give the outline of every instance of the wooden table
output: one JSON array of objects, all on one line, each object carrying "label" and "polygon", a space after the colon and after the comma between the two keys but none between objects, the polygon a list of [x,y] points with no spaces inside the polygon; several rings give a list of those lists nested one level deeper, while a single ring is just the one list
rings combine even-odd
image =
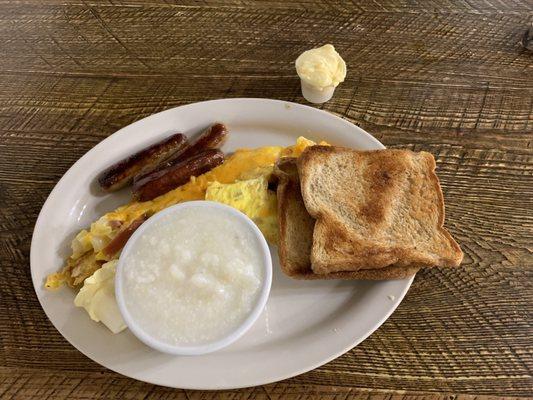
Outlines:
[{"label": "wooden table", "polygon": [[[348,5],[344,2],[299,0],[288,3],[274,0],[249,4],[237,0],[178,4],[158,0],[70,1],[1,1],[0,6],[0,290],[0,398],[115,399],[224,398],[239,399],[312,398],[322,395],[332,399],[356,398],[389,399],[474,399],[469,395],[533,396],[532,316],[533,178],[533,55],[517,44],[533,15],[532,0],[363,1]],[[461,269],[422,271],[396,313],[366,341],[340,358],[309,373],[273,385],[221,393],[172,390],[134,381],[109,371],[86,358],[63,339],[46,318],[34,294],[30,278],[29,255],[32,230],[42,204],[57,181],[75,161],[98,142],[125,125],[159,111],[191,102],[228,97],[267,97],[304,103],[292,62],[302,50],[332,42],[346,60],[350,72],[332,100],[320,108],[338,114],[370,132],[386,146],[430,151],[435,155],[447,205],[447,224],[466,254]]]}]

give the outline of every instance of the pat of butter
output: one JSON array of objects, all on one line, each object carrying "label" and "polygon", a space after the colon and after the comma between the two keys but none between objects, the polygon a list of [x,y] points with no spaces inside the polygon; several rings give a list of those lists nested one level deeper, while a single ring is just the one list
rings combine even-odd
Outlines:
[{"label": "pat of butter", "polygon": [[296,60],[296,69],[300,78],[307,83],[317,88],[335,87],[340,83],[344,81],[346,74],[346,63],[331,44],[326,45],[303,52]]},{"label": "pat of butter", "polygon": [[90,277],[86,279],[83,286],[75,298],[74,302],[76,306],[85,308],[91,319],[97,322],[101,322],[114,333],[118,333],[125,329],[126,325],[123,319],[117,304],[115,296],[114,284],[115,280],[115,270],[118,260],[114,260],[104,264],[101,268],[94,272]]}]

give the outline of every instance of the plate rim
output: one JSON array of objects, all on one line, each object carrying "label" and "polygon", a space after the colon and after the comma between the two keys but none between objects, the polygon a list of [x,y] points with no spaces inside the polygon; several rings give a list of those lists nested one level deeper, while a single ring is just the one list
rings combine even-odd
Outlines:
[{"label": "plate rim", "polygon": [[202,387],[184,385],[176,386],[171,386],[153,379],[146,379],[137,377],[121,372],[114,368],[102,364],[84,351],[80,349],[66,337],[48,314],[38,289],[43,283],[36,278],[37,251],[34,245],[35,236],[44,216],[45,209],[49,207],[52,198],[56,196],[62,183],[68,174],[80,164],[94,150],[105,146],[111,139],[124,134],[124,132],[150,118],[159,118],[166,113],[170,113],[177,109],[185,109],[202,105],[232,102],[258,102],[275,103],[286,106],[305,109],[311,112],[321,114],[329,118],[333,117],[350,129],[354,129],[365,135],[375,146],[385,150],[384,145],[372,135],[353,123],[334,113],[307,105],[284,100],[264,98],[254,98],[238,97],[231,98],[214,99],[184,104],[166,109],[142,118],[122,127],[102,140],[86,152],[72,164],[56,183],[48,195],[40,210],[33,229],[30,248],[30,270],[34,292],[45,315],[53,326],[70,345],[92,361],[105,368],[126,377],[148,383],[166,387],[199,390],[222,390],[248,388],[277,382],[303,374],[326,364],[346,353],[357,346],[377,330],[395,311],[411,287],[416,274],[404,280],[406,285],[390,304],[390,308],[366,333],[350,344],[320,361],[305,366],[292,373],[277,375],[270,374],[269,378],[260,380],[256,379],[251,383],[243,385],[230,385],[218,384]]}]

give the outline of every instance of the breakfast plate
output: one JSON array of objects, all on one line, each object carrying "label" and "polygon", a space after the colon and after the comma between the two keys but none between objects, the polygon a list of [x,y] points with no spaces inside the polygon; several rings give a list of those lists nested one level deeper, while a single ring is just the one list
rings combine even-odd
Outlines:
[{"label": "breakfast plate", "polygon": [[360,128],[332,114],[310,107],[282,101],[263,99],[226,99],[196,103],[167,110],[138,121],[120,130],[98,144],[73,165],[57,184],[46,201],[36,223],[31,246],[31,270],[34,287],[41,305],[51,322],[70,343],[89,358],[112,370],[132,378],[169,387],[199,389],[225,389],[254,386],[274,382],[300,374],[322,365],[350,350],[377,329],[391,314],[401,301],[412,283],[413,278],[387,281],[301,281],[288,278],[280,270],[276,247],[271,247],[273,266],[272,286],[269,299],[263,312],[255,323],[240,340],[217,352],[198,356],[174,356],[158,352],[144,345],[128,330],[113,336],[103,325],[92,322],[83,309],[73,306],[75,292],[67,287],[54,292],[45,289],[44,284],[47,275],[58,270],[69,253],[69,244],[79,230],[88,226],[101,215],[129,201],[129,193],[127,189],[105,196],[95,187],[95,176],[112,162],[178,131],[190,136],[216,121],[224,122],[232,134],[222,149],[227,153],[239,148],[277,145],[290,146],[300,135],[315,141],[324,140],[332,144],[364,150],[384,149],[382,144]]}]

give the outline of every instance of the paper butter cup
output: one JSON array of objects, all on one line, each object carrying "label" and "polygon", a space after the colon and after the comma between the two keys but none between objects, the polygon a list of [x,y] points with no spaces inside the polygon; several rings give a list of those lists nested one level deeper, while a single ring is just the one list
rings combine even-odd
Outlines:
[{"label": "paper butter cup", "polygon": [[329,101],[332,97],[335,90],[335,86],[331,85],[332,86],[322,87],[322,88],[314,86],[301,79],[301,88],[303,97],[308,101],[312,103],[319,104]]}]

